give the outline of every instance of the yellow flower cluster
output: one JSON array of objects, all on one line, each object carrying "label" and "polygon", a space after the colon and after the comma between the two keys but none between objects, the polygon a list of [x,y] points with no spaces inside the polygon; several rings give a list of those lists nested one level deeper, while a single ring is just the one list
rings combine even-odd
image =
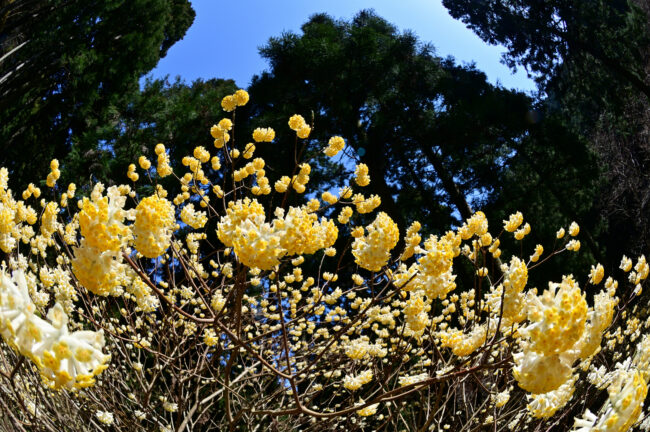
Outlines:
[{"label": "yellow flower cluster", "polygon": [[222,108],[227,112],[231,112],[235,110],[239,106],[243,106],[247,104],[249,100],[249,96],[247,92],[243,89],[239,89],[232,95],[228,95],[223,98],[221,104]]},{"label": "yellow flower cluster", "polygon": [[248,162],[246,165],[239,169],[234,171],[233,175],[233,179],[238,182],[244,180],[250,176],[255,174],[255,180],[257,184],[251,188],[252,195],[267,195],[271,193],[271,189],[268,178],[266,177],[266,173],[264,169],[265,165],[265,161],[261,158],[255,158],[252,162]]},{"label": "yellow flower cluster", "polygon": [[367,186],[370,182],[369,170],[366,164],[361,163],[356,166],[355,171],[355,181],[359,186],[363,187]]},{"label": "yellow flower cluster", "polygon": [[[33,183],[29,183],[28,187],[22,194],[23,200],[28,200],[26,199],[30,198],[33,194],[34,198],[39,198],[41,193],[41,192],[40,188],[36,187],[35,187]],[[74,195],[74,190],[73,193]]]},{"label": "yellow flower cluster", "polygon": [[356,194],[352,197],[352,201],[355,205],[357,210],[360,214],[364,214],[369,213],[373,211],[381,204],[381,198],[377,195],[372,195],[366,199],[362,194]]},{"label": "yellow flower cluster", "polygon": [[255,142],[272,142],[275,138],[275,131],[271,127],[267,128],[256,128],[253,133],[253,138]]},{"label": "yellow flower cluster", "polygon": [[486,342],[487,332],[487,326],[483,325],[478,325],[473,328],[471,332],[455,329],[450,329],[439,333],[441,346],[451,348],[453,354],[460,357],[468,356],[477,350],[482,345]]},{"label": "yellow flower cluster", "polygon": [[275,190],[279,193],[283,193],[287,191],[288,187],[291,185],[296,192],[300,193],[304,193],[306,189],[306,185],[309,181],[310,178],[309,175],[311,173],[311,169],[310,164],[304,163],[299,166],[300,170],[298,174],[292,178],[287,176],[283,176],[276,182],[274,186]]},{"label": "yellow flower cluster", "polygon": [[507,221],[503,221],[504,223],[504,229],[508,232],[515,232],[523,222],[523,216],[521,212],[517,212],[511,215],[510,215],[508,220]]},{"label": "yellow flower cluster", "polygon": [[352,253],[355,258],[355,262],[362,268],[375,272],[380,271],[383,266],[385,266],[390,258],[390,252],[396,245],[399,239],[399,231],[396,223],[384,212],[380,212],[372,223],[366,227],[367,234],[356,238],[352,246]]},{"label": "yellow flower cluster", "polygon": [[144,156],[143,155],[139,157],[138,162],[139,166],[144,170],[149,170],[151,166],[151,162]]},{"label": "yellow flower cluster", "polygon": [[366,370],[361,373],[355,376],[348,375],[344,379],[343,386],[350,391],[354,391],[358,390],[361,386],[366,384],[372,381],[373,375],[372,370]]},{"label": "yellow flower cluster", "polygon": [[161,142],[155,146],[155,153],[157,156],[157,171],[158,175],[162,178],[172,174],[173,171],[169,163],[170,162],[168,154],[167,155],[165,147]]},{"label": "yellow flower cluster", "polygon": [[[2,273],[0,280],[0,334],[14,349],[32,359],[47,384],[55,388],[90,386],[107,361],[101,332],[69,331],[98,323],[117,337],[116,346],[152,349],[145,355],[171,354],[154,336],[160,327],[179,336],[179,345],[196,343],[212,355],[222,351],[242,366],[241,379],[277,380],[275,367],[301,381],[306,376],[311,383],[299,386],[295,398],[306,406],[318,405],[318,392],[329,387],[361,391],[378,401],[401,386],[458,385],[469,372],[482,382],[481,391],[491,413],[503,419],[526,405],[519,396],[510,398],[515,382],[528,394],[528,416],[546,419],[560,410],[580,387],[575,367],[580,367],[599,390],[607,387],[609,398],[597,414],[586,413],[575,425],[583,431],[626,430],[639,418],[650,375],[650,337],[642,337],[635,357],[611,366],[628,353],[615,349],[623,340],[641,338],[648,324],[639,313],[617,310],[616,281],[609,277],[590,307],[585,294],[571,275],[541,293],[528,287],[529,271],[538,266],[545,248],[538,244],[528,261],[515,255],[501,262],[500,235],[492,238],[485,213],[476,212],[457,229],[423,239],[421,223],[413,222],[404,233],[404,250],[392,253],[401,238],[397,224],[384,212],[363,220],[381,204],[379,197],[354,194],[350,183],[338,192],[311,193],[301,204],[290,205],[301,197],[263,197],[271,192],[264,159],[254,158],[255,143],[227,149],[234,126],[234,117],[220,120],[210,131],[218,148],[224,148],[220,158],[199,145],[181,161],[188,171],[179,178],[180,190],[171,204],[160,184],[153,196],[143,197],[126,185],[105,189],[101,184],[78,202],[79,211],[70,215],[55,202],[41,201],[42,215],[39,227],[37,213],[23,201],[16,201],[7,187],[7,171],[0,169],[0,248],[9,255],[9,267],[15,270],[13,279]],[[283,176],[274,184],[277,192],[305,192],[312,173],[308,161],[299,161],[292,176]],[[644,255],[635,262],[624,256],[620,266],[635,287],[629,298],[634,301],[650,271]],[[325,406],[323,412],[340,409],[367,417],[378,413],[379,403],[362,408],[363,400],[352,394],[337,407]],[[556,235],[567,240],[546,254],[549,258],[565,249],[579,250],[579,226],[574,223]],[[504,229],[520,241],[532,231],[519,211],[504,221]],[[145,177],[172,175],[166,148],[160,143],[155,150],[159,165]],[[220,214],[216,234],[224,247],[209,250],[208,215]],[[301,115],[293,115],[288,122],[299,138],[307,138],[311,130]],[[240,91],[223,99],[223,108],[230,112],[248,101],[247,93]],[[130,180],[139,181],[137,167],[150,171],[152,163],[143,155],[127,169]],[[356,165],[354,188],[371,183],[367,165]],[[340,223],[352,238],[351,253],[358,268],[346,261],[349,243],[338,241]],[[346,146],[342,137],[333,137],[323,152],[333,157]],[[459,260],[470,281],[457,294],[455,267]],[[588,280],[595,286],[604,282],[604,267],[598,264],[592,267]],[[257,129],[253,134],[254,142],[273,141],[273,129]],[[278,348],[286,344],[291,367],[278,366]],[[198,380],[210,375],[208,367],[222,367],[218,361],[193,370]],[[181,409],[162,395],[157,395],[164,412]],[[98,295],[118,297],[108,304],[89,297],[82,287]],[[38,198],[40,191],[31,184],[22,194],[23,199]],[[268,399],[264,409],[284,409],[283,401]],[[61,207],[76,194],[72,184],[61,198]],[[356,419],[360,428],[377,427],[373,419]],[[616,314],[626,323],[606,333]],[[602,354],[613,352],[612,361],[599,354],[603,337],[608,338]],[[114,421],[103,410],[96,415],[102,423]],[[22,241],[38,262],[22,254]],[[609,370],[595,369],[606,358]],[[212,190],[220,201],[209,206]],[[127,350],[131,362],[141,355]],[[222,169],[216,180],[207,176]],[[52,303],[47,319],[40,318]],[[180,222],[192,228],[180,231]],[[232,392],[241,384],[232,380]]]},{"label": "yellow flower cluster", "polygon": [[647,383],[638,369],[634,368],[627,370],[619,366],[612,382],[607,389],[609,397],[602,410],[602,415],[596,416],[588,408],[582,418],[576,419],[574,427],[575,432],[593,432],[597,431],[610,432],[627,431],[636,423],[642,412],[643,404],[648,392]]},{"label": "yellow flower cluster", "polygon": [[204,227],[207,222],[208,218],[206,213],[202,211],[196,211],[192,203],[188,203],[182,208],[180,215],[182,221],[186,224],[195,229],[199,229]]},{"label": "yellow flower cluster", "polygon": [[405,336],[413,336],[419,339],[431,322],[428,313],[430,310],[430,305],[423,299],[421,294],[417,292],[411,292],[410,297],[403,309],[407,327],[405,331]]},{"label": "yellow flower cluster", "polygon": [[135,222],[133,226],[134,246],[144,256],[148,258],[156,258],[163,254],[170,245],[172,233],[176,225],[173,205],[167,200],[156,195],[142,199],[135,209]]},{"label": "yellow flower cluster", "polygon": [[139,176],[136,171],[136,167],[135,164],[130,164],[128,167],[127,173],[127,177],[133,182],[137,182],[139,180]]},{"label": "yellow flower cluster", "polygon": [[232,122],[228,119],[222,119],[218,124],[211,127],[210,133],[214,140],[214,146],[219,149],[223,147],[224,145],[230,141],[230,134],[228,133],[232,128]]},{"label": "yellow flower cluster", "polygon": [[100,182],[94,188],[90,199],[86,198],[80,201],[79,226],[82,237],[80,244],[73,248],[72,270],[81,284],[89,290],[98,295],[108,295],[120,284],[120,280],[125,270],[121,255],[121,249],[131,238],[130,229],[124,224],[126,220],[132,218],[132,213],[124,210],[126,198],[123,194],[128,193],[128,189],[113,186],[108,189],[107,196],[102,196],[104,188]]},{"label": "yellow flower cluster", "polygon": [[341,209],[341,210],[337,218],[338,222],[343,225],[348,223],[350,218],[353,214],[353,210],[350,206],[346,206]]},{"label": "yellow flower cluster", "polygon": [[327,156],[332,157],[336,156],[339,152],[343,150],[345,146],[345,142],[343,138],[339,136],[335,136],[329,139],[328,145],[323,151]]},{"label": "yellow flower cluster", "polygon": [[24,273],[16,270],[10,279],[3,268],[0,272],[0,335],[11,347],[32,360],[39,369],[46,384],[54,389],[65,388],[84,388],[94,384],[96,376],[106,369],[110,356],[103,354],[104,338],[102,332],[84,331],[69,332],[68,327],[68,317],[61,305],[57,302],[47,315],[47,321],[36,315],[36,308],[30,297]]},{"label": "yellow flower cluster", "polygon": [[540,296],[530,296],[528,304],[528,319],[532,323],[520,331],[529,337],[530,341],[529,349],[547,356],[558,354],[566,351],[576,343],[582,335],[587,317],[587,303],[585,297],[576,282],[570,277],[564,277],[560,284],[554,283],[549,284],[549,288]]},{"label": "yellow flower cluster", "polygon": [[107,196],[101,196],[103,186],[100,182],[95,188],[90,200],[86,197],[82,198],[79,216],[79,225],[81,234],[89,246],[97,249],[101,252],[108,251],[118,252],[130,237],[130,230],[124,223],[128,215],[124,209],[126,197],[122,195],[117,187],[111,186],[107,192]]},{"label": "yellow flower cluster", "polygon": [[273,221],[274,229],[278,232],[282,232],[281,243],[282,247],[286,250],[286,255],[294,255],[313,254],[319,250],[328,248],[334,244],[338,236],[338,229],[332,220],[323,218],[319,221],[317,215],[308,211],[303,207],[298,208],[294,207],[290,207],[285,216],[281,211],[276,212],[277,218]]},{"label": "yellow flower cluster", "polygon": [[109,250],[109,251],[102,252],[88,244],[85,238],[82,238],[79,246],[73,248],[72,271],[81,284],[86,288],[97,295],[106,296],[112,293],[114,289],[120,286],[120,278],[126,270],[126,268],[122,261],[121,255]]},{"label": "yellow flower cluster", "polygon": [[503,283],[495,286],[491,286],[489,291],[486,296],[486,300],[487,307],[494,321],[491,329],[491,333],[495,327],[494,323],[500,319],[501,323],[500,329],[507,329],[514,324],[519,323],[525,319],[526,296],[523,291],[527,283],[528,277],[528,269],[525,263],[517,257],[512,257],[510,265],[504,265],[502,269],[504,276]]},{"label": "yellow flower cluster", "polygon": [[453,258],[459,254],[460,236],[450,231],[444,237],[430,236],[424,243],[424,248],[416,247],[416,252],[420,255],[415,263],[408,268],[403,264],[394,275],[397,285],[408,291],[422,291],[429,299],[442,298],[455,288],[455,277],[452,272],[453,268]]},{"label": "yellow flower cluster", "polygon": [[266,222],[264,210],[258,202],[249,198],[235,202],[230,202],[226,215],[222,217],[218,227],[217,234],[220,240],[228,247],[232,247],[236,255],[241,262],[250,267],[255,267],[265,270],[275,267],[282,257],[295,255],[312,254],[319,250],[328,248],[334,244],[338,234],[338,230],[332,221],[324,218],[319,221],[316,215],[308,211],[306,207],[296,208],[291,206],[285,216],[283,209],[276,209],[276,218],[270,223]]},{"label": "yellow flower cluster", "polygon": [[59,162],[57,159],[53,159],[50,164],[50,170],[51,170],[47,177],[46,181],[46,185],[51,188],[53,188],[60,177]]},{"label": "yellow flower cluster", "polygon": [[421,224],[417,221],[414,221],[408,228],[404,239],[405,243],[405,249],[400,258],[400,260],[404,261],[410,258],[414,255],[416,248],[420,245],[421,239],[419,232],[421,228]]},{"label": "yellow flower cluster", "polygon": [[526,309],[529,324],[519,330],[523,338],[520,342],[523,350],[513,356],[515,361],[514,375],[521,387],[533,393],[545,393],[555,390],[568,380],[572,372],[572,365],[578,358],[585,360],[591,358],[599,347],[603,331],[610,325],[616,301],[613,288],[594,297],[595,305],[593,309],[588,308],[584,295],[571,276],[565,276],[560,284],[549,282],[549,288],[540,296],[532,295],[528,296]]},{"label": "yellow flower cluster", "polygon": [[594,285],[598,285],[602,280],[604,276],[604,268],[601,264],[597,264],[595,268],[592,264],[592,267],[589,276],[590,282]]},{"label": "yellow flower cluster", "polygon": [[308,137],[311,131],[311,127],[306,123],[304,118],[300,115],[296,114],[291,117],[290,118],[288,123],[290,128],[295,131],[298,138],[304,139]]}]

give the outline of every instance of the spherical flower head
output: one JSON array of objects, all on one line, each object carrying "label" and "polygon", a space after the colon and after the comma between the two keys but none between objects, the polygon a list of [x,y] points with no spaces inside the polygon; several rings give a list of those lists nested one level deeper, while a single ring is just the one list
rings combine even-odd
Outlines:
[{"label": "spherical flower head", "polygon": [[590,281],[593,285],[598,285],[602,280],[604,276],[604,270],[603,266],[599,263],[595,268],[592,264],[589,277]]},{"label": "spherical flower head", "polygon": [[311,132],[311,127],[308,125],[303,125],[301,128],[296,131],[297,136],[301,139],[305,139],[308,138]]},{"label": "spherical flower head", "polygon": [[55,176],[51,173],[47,175],[46,181],[46,185],[51,188],[55,188],[54,187],[56,184],[56,180]]},{"label": "spherical flower head", "polygon": [[577,236],[579,233],[580,229],[579,225],[575,222],[573,222],[570,224],[569,231],[569,235],[573,237]]},{"label": "spherical flower head", "polygon": [[345,146],[345,142],[343,138],[339,136],[335,136],[329,139],[328,145],[323,151],[327,156],[332,157],[336,156],[339,152],[343,150]]},{"label": "spherical flower head", "polygon": [[513,232],[517,230],[519,226],[523,223],[523,217],[522,213],[518,211],[514,214],[510,215],[509,219],[506,222],[504,219],[504,229],[508,232]]},{"label": "spherical flower head", "polygon": [[324,201],[331,205],[336,203],[338,200],[338,198],[328,191],[322,193],[321,197],[323,200]]},{"label": "spherical flower head", "polygon": [[291,116],[288,122],[289,126],[292,130],[297,131],[306,125],[305,119],[300,115],[296,114],[292,115],[294,116]]},{"label": "spherical flower head", "polygon": [[509,267],[505,274],[504,284],[508,290],[510,290],[514,293],[521,293],[526,285],[528,278],[528,269],[524,261],[516,257],[512,257]]},{"label": "spherical flower head", "polygon": [[340,199],[349,199],[351,198],[353,193],[352,188],[348,187],[342,187],[344,188],[340,188],[339,195]]},{"label": "spherical flower head", "polygon": [[237,105],[235,98],[233,95],[228,95],[223,98],[221,102],[221,105],[224,111],[229,112],[230,112],[234,111]]},{"label": "spherical flower head", "polygon": [[255,145],[252,143],[247,143],[243,151],[243,156],[245,159],[249,159],[253,156],[256,149]]},{"label": "spherical flower head", "polygon": [[171,244],[171,237],[175,224],[174,209],[172,203],[156,194],[142,199],[136,208],[135,221],[133,225],[133,232],[136,249],[144,256],[148,258],[156,258],[163,254]]},{"label": "spherical flower head", "polygon": [[358,390],[361,386],[366,384],[372,381],[373,375],[372,370],[367,370],[356,376],[348,375],[344,378],[343,386],[350,391],[354,391]]},{"label": "spherical flower head", "polygon": [[287,253],[281,246],[281,237],[272,226],[264,221],[264,215],[259,214],[254,216],[249,217],[239,224],[232,238],[233,249],[239,261],[243,264],[251,268],[258,268],[262,270],[270,270],[279,264],[279,259]]},{"label": "spherical flower head", "polygon": [[194,229],[199,229],[204,227],[208,220],[206,212],[200,211],[196,211],[193,202],[185,205],[181,211],[181,219],[184,223],[188,225]]},{"label": "spherical flower head", "polygon": [[566,249],[571,251],[578,252],[581,246],[580,240],[573,239],[569,241],[566,246]]},{"label": "spherical flower head", "polygon": [[210,153],[202,146],[198,146],[194,148],[193,153],[194,158],[198,159],[201,163],[207,163],[210,159]]},{"label": "spherical flower head", "polygon": [[155,149],[154,150],[156,155],[160,155],[166,151],[165,148],[165,147],[162,143],[158,143],[155,147]]},{"label": "spherical flower head", "polygon": [[530,257],[531,262],[537,262],[543,253],[544,249],[542,245],[540,244],[536,245],[536,246],[534,254]]},{"label": "spherical flower head", "polygon": [[348,223],[350,218],[353,214],[353,210],[350,206],[346,206],[341,209],[341,210],[337,218],[337,221],[341,224],[346,224]]},{"label": "spherical flower head", "polygon": [[249,100],[249,95],[247,91],[242,89],[240,89],[235,92],[233,96],[236,104],[238,106],[243,106],[247,104]]},{"label": "spherical flower head", "polygon": [[514,236],[516,240],[522,240],[525,236],[529,234],[531,230],[529,223],[525,223],[522,227],[518,229],[514,232]]},{"label": "spherical flower head", "polygon": [[151,166],[151,162],[144,156],[140,156],[138,160],[139,166],[144,170],[148,170]]},{"label": "spherical flower head", "polygon": [[275,182],[274,187],[275,191],[279,193],[284,193],[287,191],[289,183],[292,182],[290,178],[285,176],[287,180],[289,181],[285,182],[281,179]]},{"label": "spherical flower head", "polygon": [[121,254],[112,250],[102,251],[89,245],[86,238],[82,238],[80,245],[73,248],[72,270],[75,276],[85,288],[97,295],[104,296],[111,294],[115,288],[119,286],[121,275],[126,271],[126,267],[123,263]]},{"label": "spherical flower head", "polygon": [[588,310],[585,296],[571,276],[565,276],[560,284],[554,283],[549,283],[549,288],[540,296],[531,295],[528,299],[528,318],[531,324],[520,330],[521,334],[527,336],[530,340],[530,350],[547,355],[560,354],[572,348],[584,333]]},{"label": "spherical flower head", "polygon": [[232,129],[233,125],[232,121],[230,119],[226,118],[219,120],[218,127],[223,131],[229,131]]},{"label": "spherical flower head", "polygon": [[547,393],[557,389],[569,379],[572,372],[572,368],[569,360],[560,355],[552,355],[548,356],[529,351],[524,351],[526,352],[514,354],[515,367],[513,369],[513,375],[517,381],[519,386],[530,393],[536,394]]},{"label": "spherical flower head", "polygon": [[468,239],[475,235],[479,237],[483,236],[488,234],[488,223],[487,219],[485,215],[482,211],[478,211],[471,216],[466,222],[467,234],[462,234],[463,239]]},{"label": "spherical flower head", "polygon": [[383,266],[385,266],[390,258],[390,250],[394,248],[399,239],[399,231],[397,225],[386,213],[380,212],[372,223],[366,227],[367,235],[361,236],[356,238],[352,246],[352,252],[355,258],[355,262],[362,268],[375,272],[380,271]]},{"label": "spherical flower head", "polygon": [[622,258],[619,268],[625,272],[629,272],[632,269],[633,265],[633,261],[629,258],[624,255]]},{"label": "spherical flower head", "polygon": [[218,225],[217,234],[220,241],[228,247],[232,247],[234,236],[238,227],[247,219],[258,215],[265,216],[264,207],[256,200],[251,200],[247,198],[242,200],[232,201],[228,203],[228,207],[226,211],[226,215],[222,216]]},{"label": "spherical flower head", "polygon": [[255,142],[272,142],[275,137],[275,131],[271,128],[256,128],[253,133],[253,138]]},{"label": "spherical flower head", "polygon": [[281,245],[286,251],[287,255],[293,255],[312,254],[319,250],[327,248],[334,244],[338,236],[338,230],[333,221],[323,218],[319,221],[317,215],[309,211],[309,207],[290,207],[285,214],[279,213],[273,223],[275,230],[281,237]]},{"label": "spherical flower head", "polygon": [[101,196],[101,193],[91,195],[92,201],[85,197],[82,201],[81,211],[79,213],[79,223],[81,234],[87,241],[89,246],[97,249],[102,252],[110,250],[114,252],[118,252],[130,238],[130,228],[124,225],[127,213],[124,209],[126,201],[126,197],[122,195],[117,187],[111,186],[107,192],[107,196]]}]

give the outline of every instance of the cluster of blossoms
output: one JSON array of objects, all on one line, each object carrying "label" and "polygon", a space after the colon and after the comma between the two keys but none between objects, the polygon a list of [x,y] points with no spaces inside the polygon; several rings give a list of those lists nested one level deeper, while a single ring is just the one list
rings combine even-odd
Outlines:
[{"label": "cluster of blossoms", "polygon": [[311,131],[311,127],[306,123],[304,118],[300,115],[296,114],[290,118],[288,123],[290,128],[295,131],[298,138],[305,139],[310,135]]},{"label": "cluster of blossoms", "polygon": [[297,207],[290,207],[286,214],[283,209],[276,209],[275,219],[267,223],[264,209],[256,200],[246,199],[235,202],[230,202],[226,215],[222,217],[218,225],[217,234],[222,243],[228,247],[232,247],[239,260],[247,266],[264,270],[269,270],[279,264],[279,260],[285,256],[308,254],[313,254],[319,250],[328,248],[334,244],[338,235],[338,229],[332,221],[324,218],[319,221],[317,216],[309,206]]},{"label": "cluster of blossoms", "polygon": [[247,104],[249,100],[249,96],[247,92],[243,89],[239,89],[232,95],[225,96],[222,100],[221,105],[225,112],[230,112],[235,111],[236,107],[243,106]]},{"label": "cluster of blossoms", "polygon": [[91,386],[95,383],[95,377],[105,370],[110,357],[102,352],[105,344],[103,332],[87,331],[70,332],[68,326],[68,316],[61,305],[57,303],[50,309],[45,320],[37,316],[37,309],[30,296],[24,272],[20,270],[15,270],[10,278],[3,267],[0,271],[0,334],[6,343],[21,354],[31,359],[37,366],[45,383],[53,389],[65,388],[83,388]]},{"label": "cluster of blossoms", "polygon": [[[520,430],[569,410],[582,388],[606,390],[607,399],[599,410],[582,412],[570,418],[579,431],[627,431],[641,418],[650,372],[650,337],[643,333],[650,323],[621,308],[639,297],[650,269],[643,255],[635,261],[624,256],[619,266],[634,289],[626,294],[599,263],[585,277],[589,289],[605,285],[592,299],[574,275],[564,275],[541,292],[529,285],[530,272],[556,254],[580,250],[578,223],[557,232],[557,245],[546,251],[540,243],[527,250],[531,226],[518,211],[503,222],[503,234],[492,236],[486,215],[479,211],[455,228],[432,235],[415,220],[403,231],[381,207],[379,195],[364,196],[357,189],[371,184],[368,166],[358,162],[353,177],[338,189],[318,194],[308,191],[312,167],[309,160],[298,160],[292,174],[274,171],[258,156],[275,137],[273,128],[255,128],[252,142],[235,147],[235,115],[219,120],[210,130],[215,148],[196,147],[174,167],[164,144],[155,145],[156,167],[143,155],[127,169],[132,185],[82,187],[77,211],[62,210],[77,191],[73,184],[66,189],[57,186],[59,164],[53,162],[47,184],[61,200],[41,200],[39,213],[25,202],[42,194],[31,184],[17,202],[8,188],[8,172],[0,168],[0,249],[9,256],[0,279],[0,334],[12,351],[31,359],[47,386],[55,388],[87,388],[109,364],[104,350],[111,346],[114,365],[101,376],[125,394],[124,400],[102,399],[100,389],[86,389],[89,408],[95,401],[110,402],[112,408],[95,403],[90,417],[108,426],[135,419],[146,429],[185,430],[173,421],[212,421],[215,429],[230,427],[243,418],[253,424],[279,418],[296,419],[295,427],[314,430],[341,419],[359,429],[376,429],[427,403],[450,404],[466,393],[474,399],[446,418],[461,430],[478,429],[506,418],[509,430]],[[160,184],[141,189],[139,180],[169,177],[179,180],[173,200]],[[315,131],[296,113],[287,123],[299,139],[307,139]],[[248,94],[241,90],[222,99],[223,110],[230,113],[248,102]],[[345,139],[334,135],[320,151],[331,157],[345,149]],[[420,429],[447,429],[437,417],[440,410],[426,414]],[[616,351],[625,339],[636,343],[635,353]],[[506,257],[512,241],[526,255]],[[223,415],[210,413],[216,405],[225,407]],[[114,377],[127,374],[122,384]]]},{"label": "cluster of blossoms", "polygon": [[335,136],[329,139],[328,145],[323,151],[327,156],[332,157],[336,156],[339,152],[343,150],[345,146],[345,140],[339,136]]}]

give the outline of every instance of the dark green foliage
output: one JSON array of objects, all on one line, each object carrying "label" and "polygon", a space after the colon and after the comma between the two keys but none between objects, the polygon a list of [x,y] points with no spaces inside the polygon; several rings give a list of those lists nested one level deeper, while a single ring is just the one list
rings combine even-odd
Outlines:
[{"label": "dark green foliage", "polygon": [[[546,90],[549,83],[558,78],[575,81],[572,85],[581,86],[593,97],[601,84],[613,81],[626,82],[650,98],[650,87],[645,81],[645,52],[648,42],[646,29],[647,17],[637,2],[622,0],[599,0],[578,2],[570,0],[517,0],[513,1],[493,0],[443,0],[451,15],[465,23],[488,43],[504,45],[508,50],[504,57],[510,66],[523,65],[530,73],[534,74]],[[617,95],[603,92],[612,89],[611,84],[600,88],[599,95],[604,100]]]},{"label": "dark green foliage", "polygon": [[[178,175],[183,175],[180,161],[184,155],[191,155],[194,148],[200,144],[209,149],[214,150],[209,128],[224,115],[219,102],[225,95],[233,93],[236,87],[232,80],[213,79],[205,81],[197,80],[189,86],[178,80],[171,84],[165,80],[147,80],[142,91],[131,95],[129,102],[116,114],[115,121],[84,135],[84,145],[74,146],[65,175],[89,181],[89,174],[103,181],[112,182],[117,184],[127,182],[126,172],[129,164],[136,163],[139,156],[144,154],[156,167],[156,156],[153,149],[157,143],[163,143],[169,151],[170,157]],[[170,181],[170,192],[177,192],[179,186],[175,179]],[[100,148],[93,148],[92,143],[101,142]]]},{"label": "dark green foliage", "polygon": [[[444,4],[455,18],[459,18],[487,42],[503,44],[509,49],[504,58],[512,68],[521,65],[537,77],[544,108],[588,144],[602,170],[597,199],[583,224],[600,218],[608,228],[596,238],[601,250],[606,252],[605,261],[617,262],[623,253],[634,254],[646,253],[650,245],[650,219],[647,215],[650,198],[650,150],[648,143],[650,96],[648,48],[650,44],[649,15],[650,4],[644,0],[585,1],[555,0],[519,0],[515,1],[487,0],[443,0]],[[553,186],[560,191],[563,185],[560,181]],[[584,194],[574,198],[574,202],[584,198]],[[585,185],[589,184],[588,178],[584,178]],[[579,205],[589,205],[588,201]]]},{"label": "dark green foliage", "polygon": [[13,184],[20,185],[34,180],[35,173],[47,172],[47,164],[52,157],[63,159],[73,146],[84,145],[76,151],[96,150],[96,143],[84,142],[83,134],[92,133],[116,119],[115,107],[138,91],[138,79],[154,67],[170,46],[182,37],[195,17],[188,0],[126,0],[94,1],[57,0],[53,1],[25,1],[5,2],[2,12],[5,19],[0,30],[1,53],[4,57],[0,65],[0,164],[11,169]]}]

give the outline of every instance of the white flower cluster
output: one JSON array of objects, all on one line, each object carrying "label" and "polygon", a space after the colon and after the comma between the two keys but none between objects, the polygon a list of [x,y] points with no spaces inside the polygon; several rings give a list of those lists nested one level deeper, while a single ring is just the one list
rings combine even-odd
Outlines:
[{"label": "white flower cluster", "polygon": [[0,335],[9,345],[23,355],[31,359],[38,367],[46,383],[52,388],[83,388],[94,384],[94,377],[106,369],[110,357],[102,352],[105,342],[102,332],[84,331],[68,332],[68,317],[62,306],[58,303],[48,311],[47,320],[38,317],[35,305],[29,295],[26,279],[22,271],[14,271],[10,278],[4,268],[0,272]]}]

